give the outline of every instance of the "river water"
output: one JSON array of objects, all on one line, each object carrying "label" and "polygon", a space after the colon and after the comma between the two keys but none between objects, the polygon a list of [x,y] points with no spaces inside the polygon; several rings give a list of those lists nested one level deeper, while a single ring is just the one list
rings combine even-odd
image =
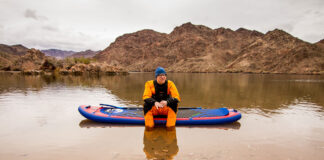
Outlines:
[{"label": "river water", "polygon": [[179,107],[193,107],[214,108],[223,107],[234,108],[242,113],[242,119],[235,123],[225,125],[205,126],[179,126],[174,130],[169,131],[162,127],[157,127],[152,131],[146,131],[143,126],[102,124],[87,120],[78,113],[77,107],[83,104],[98,105],[102,103],[131,107],[137,107],[142,105],[141,97],[143,93],[145,81],[155,78],[152,73],[133,73],[121,76],[94,76],[90,77],[80,76],[23,76],[13,73],[0,73],[0,159],[25,159],[29,160],[60,159],[80,160],[87,159],[195,159],[205,159],[209,160],[220,159],[270,159],[285,160],[290,159],[299,160],[306,159],[319,160],[324,158],[324,76],[315,75],[228,74],[172,73],[168,74],[168,79],[174,81],[180,93],[182,100]]}]

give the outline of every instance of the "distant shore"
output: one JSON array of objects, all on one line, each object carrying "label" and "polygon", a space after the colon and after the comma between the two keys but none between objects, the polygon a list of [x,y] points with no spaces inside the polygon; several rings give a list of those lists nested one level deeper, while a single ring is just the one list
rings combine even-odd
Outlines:
[{"label": "distant shore", "polygon": [[111,72],[113,71],[105,72],[95,72],[97,73],[91,72],[81,72],[63,71],[59,71],[49,72],[38,70],[33,70],[31,71],[0,71],[0,73],[18,74],[29,75],[126,75],[130,73],[128,72]]},{"label": "distant shore", "polygon": [[[48,72],[39,70],[27,71],[6,71],[0,70],[0,73],[20,74],[27,75],[126,75],[136,73],[154,73],[152,72],[134,71],[126,72],[128,71],[116,72],[111,71],[107,72],[91,72],[87,71],[83,72],[79,71],[74,72],[72,71],[60,71]],[[324,75],[324,72],[304,73],[283,73],[259,72],[242,72],[244,71],[236,72],[221,72],[223,71],[219,72],[173,72],[169,71],[168,73],[189,73],[198,74],[203,73],[203,74],[207,73],[213,74],[217,73],[230,74],[267,74],[280,75],[278,74],[287,75]]]}]

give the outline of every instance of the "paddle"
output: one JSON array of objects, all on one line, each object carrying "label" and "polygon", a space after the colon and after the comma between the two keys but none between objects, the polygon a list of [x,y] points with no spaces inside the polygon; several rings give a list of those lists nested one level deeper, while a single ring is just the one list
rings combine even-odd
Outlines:
[{"label": "paddle", "polygon": [[[108,104],[100,104],[100,106],[105,106],[118,109],[132,109],[136,110],[139,109],[143,109],[143,107],[121,107]],[[180,109],[202,109],[202,107],[179,107],[181,108],[177,108]]]}]

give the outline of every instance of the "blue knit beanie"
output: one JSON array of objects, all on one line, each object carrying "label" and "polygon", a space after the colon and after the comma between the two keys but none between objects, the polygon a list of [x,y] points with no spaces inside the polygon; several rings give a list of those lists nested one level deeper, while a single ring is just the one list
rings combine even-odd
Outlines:
[{"label": "blue knit beanie", "polygon": [[158,67],[155,71],[155,77],[156,77],[161,74],[166,74],[166,72],[164,68],[160,67]]}]

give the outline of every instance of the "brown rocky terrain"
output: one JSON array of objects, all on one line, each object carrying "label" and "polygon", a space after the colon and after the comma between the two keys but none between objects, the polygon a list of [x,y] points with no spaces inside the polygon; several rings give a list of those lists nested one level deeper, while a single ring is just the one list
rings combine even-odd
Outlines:
[{"label": "brown rocky terrain", "polygon": [[242,72],[265,73],[290,73],[303,74],[324,73],[324,55],[323,40],[315,44],[305,42],[281,30],[276,29],[265,34],[241,28],[235,31],[225,28],[211,29],[202,25],[195,25],[187,23],[175,28],[170,34],[161,33],[150,30],[143,30],[133,33],[120,36],[104,50],[99,53],[94,57],[100,62],[105,62],[109,65],[121,67],[131,71],[153,71],[157,66],[161,66],[172,72]]},{"label": "brown rocky terrain", "polygon": [[324,49],[324,39],[323,39],[318,42],[314,44],[321,48]]},{"label": "brown rocky terrain", "polygon": [[23,55],[16,60],[11,67],[14,70],[20,70],[26,72],[34,71],[35,70],[39,70],[45,58],[45,54],[33,48],[28,50],[27,49],[27,53]]},{"label": "brown rocky terrain", "polygon": [[85,64],[79,63],[77,64],[76,64],[71,67],[65,67],[60,70],[60,73],[63,74],[69,74],[80,75],[84,73],[91,74],[100,74],[109,75],[122,74],[126,74],[128,73],[124,70],[120,68],[109,65],[108,65],[105,63],[95,63]]},{"label": "brown rocky terrain", "polygon": [[324,50],[317,46],[313,44],[308,43],[296,38],[281,30],[276,29],[265,34],[262,38],[258,39],[244,48],[239,54],[238,58],[226,66],[226,69],[230,69],[235,70],[252,72],[275,73],[318,73],[324,70]]},{"label": "brown rocky terrain", "polygon": [[6,70],[8,70],[10,65],[12,65],[12,62],[18,59],[19,57],[20,56],[25,54],[28,50],[29,49],[21,45],[13,45],[11,46],[3,44],[0,44],[0,71],[1,69]]},{"label": "brown rocky terrain", "polygon": [[11,45],[11,46],[3,44],[0,44],[0,52],[5,53],[16,55],[20,56],[25,54],[28,49],[29,48],[24,47],[26,46],[21,45],[17,44],[19,45]]},{"label": "brown rocky terrain", "polygon": [[0,70],[9,71],[21,71],[25,74],[41,74],[45,72],[57,73],[64,74],[75,74],[79,75],[84,73],[97,74],[106,74],[110,75],[119,74],[124,74],[128,72],[118,67],[111,66],[104,63],[100,63],[93,62],[89,59],[84,58],[80,59],[76,58],[69,58],[61,60],[58,60],[53,57],[47,56],[39,50],[33,48],[29,49],[20,45],[11,46],[5,45],[0,45]]}]

